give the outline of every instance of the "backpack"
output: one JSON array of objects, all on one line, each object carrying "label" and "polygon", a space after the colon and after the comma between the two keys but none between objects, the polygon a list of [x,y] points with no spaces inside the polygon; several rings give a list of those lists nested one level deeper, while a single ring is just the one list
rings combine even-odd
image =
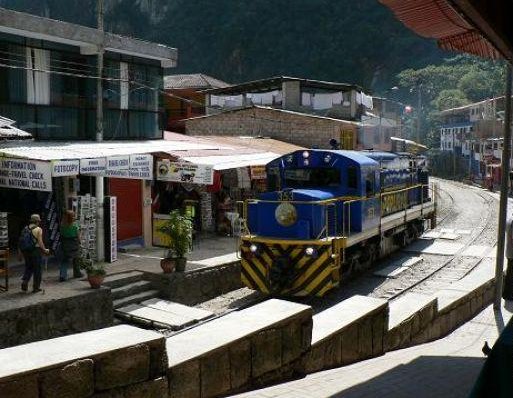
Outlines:
[{"label": "backpack", "polygon": [[32,232],[35,227],[33,228],[29,228],[29,226],[25,226],[22,231],[19,239],[18,246],[19,250],[23,253],[31,252],[35,250],[36,248],[36,240]]}]

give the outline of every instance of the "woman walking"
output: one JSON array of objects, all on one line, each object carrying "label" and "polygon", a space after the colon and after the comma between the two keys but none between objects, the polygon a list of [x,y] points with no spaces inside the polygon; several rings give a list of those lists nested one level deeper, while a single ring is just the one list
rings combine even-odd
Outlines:
[{"label": "woman walking", "polygon": [[60,282],[67,280],[68,276],[67,275],[70,264],[73,266],[73,277],[76,278],[83,276],[75,260],[80,256],[80,231],[79,227],[75,221],[75,213],[71,210],[67,210],[64,215],[60,228],[61,242],[61,254],[62,256],[59,269],[60,273],[60,277],[59,278]]}]

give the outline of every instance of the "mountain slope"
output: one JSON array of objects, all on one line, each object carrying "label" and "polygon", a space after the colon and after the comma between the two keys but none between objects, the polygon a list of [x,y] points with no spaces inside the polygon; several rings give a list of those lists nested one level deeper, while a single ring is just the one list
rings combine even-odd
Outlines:
[{"label": "mountain slope", "polygon": [[[179,48],[179,66],[172,72],[181,73],[203,72],[231,82],[263,78],[275,75],[287,75],[318,79],[356,83],[380,92],[395,84],[395,74],[406,68],[415,68],[440,61],[444,55],[433,42],[415,36],[394,19],[390,12],[374,0],[123,0],[105,0],[107,9],[106,26],[111,31],[167,44]],[[95,0],[0,0],[0,6],[63,20],[94,26]]]}]

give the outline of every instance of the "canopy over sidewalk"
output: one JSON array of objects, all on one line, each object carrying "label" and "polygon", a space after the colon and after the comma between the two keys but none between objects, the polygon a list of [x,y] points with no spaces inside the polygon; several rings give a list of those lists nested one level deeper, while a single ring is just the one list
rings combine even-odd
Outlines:
[{"label": "canopy over sidewalk", "polygon": [[510,20],[513,9],[513,3],[508,0],[497,0],[491,1],[477,0],[378,0],[392,10],[397,18],[413,31],[424,37],[437,39],[439,46],[443,49],[468,53],[491,59],[505,58],[513,62],[513,30]]}]

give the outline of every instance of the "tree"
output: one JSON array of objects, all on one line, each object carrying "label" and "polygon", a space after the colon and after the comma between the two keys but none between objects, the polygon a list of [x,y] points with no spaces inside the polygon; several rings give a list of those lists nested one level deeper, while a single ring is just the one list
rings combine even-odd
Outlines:
[{"label": "tree", "polygon": [[464,92],[458,89],[449,89],[441,91],[433,102],[434,108],[439,111],[462,106],[470,103]]}]

